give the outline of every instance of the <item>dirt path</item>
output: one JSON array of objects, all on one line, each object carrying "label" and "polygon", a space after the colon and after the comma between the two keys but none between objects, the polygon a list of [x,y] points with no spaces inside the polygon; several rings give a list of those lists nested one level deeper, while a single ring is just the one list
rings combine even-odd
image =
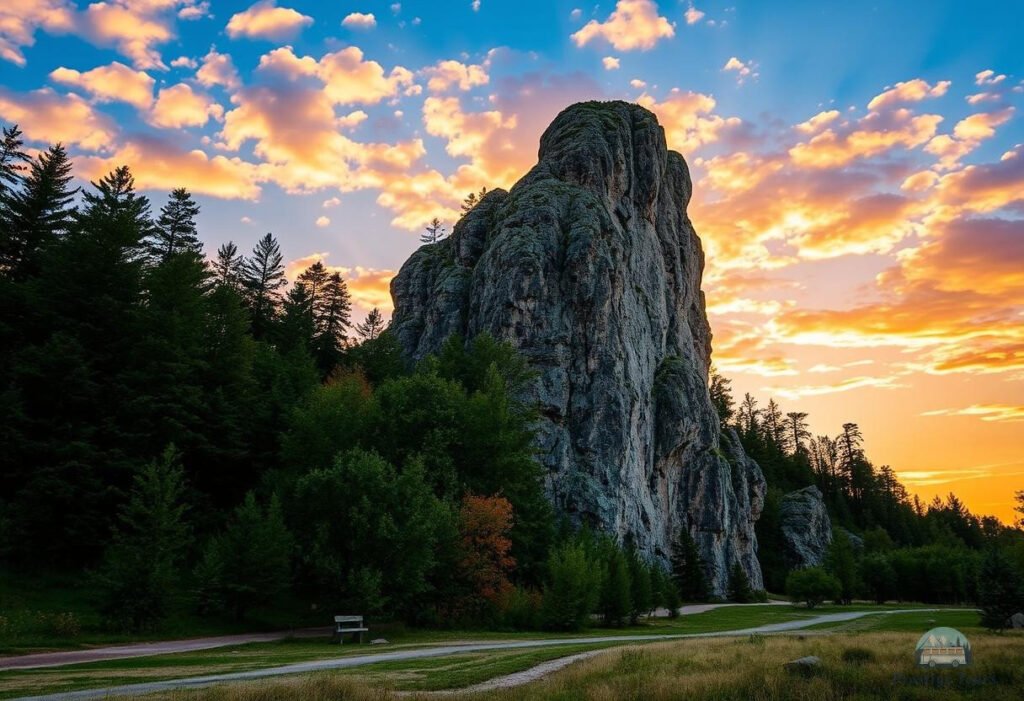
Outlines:
[{"label": "dirt path", "polygon": [[120,696],[137,696],[149,693],[203,687],[226,682],[261,680],[277,676],[356,667],[379,663],[441,657],[471,652],[619,642],[624,643],[697,638],[746,636],[755,633],[767,634],[799,630],[824,623],[838,623],[855,620],[864,616],[931,611],[947,611],[951,609],[918,609],[878,611],[857,611],[826,614],[803,619],[736,630],[689,634],[631,635],[532,640],[509,642],[493,642],[457,645],[442,645],[425,648],[311,661],[250,671],[209,675],[29,697],[23,697],[20,701],[80,701]]},{"label": "dirt path", "polygon": [[193,651],[258,642],[267,642],[279,640],[289,637],[303,637],[330,636],[331,629],[327,627],[274,632],[231,635],[168,641],[158,641],[66,651],[39,653],[17,656],[0,657],[0,671],[59,666],[79,663]]}]

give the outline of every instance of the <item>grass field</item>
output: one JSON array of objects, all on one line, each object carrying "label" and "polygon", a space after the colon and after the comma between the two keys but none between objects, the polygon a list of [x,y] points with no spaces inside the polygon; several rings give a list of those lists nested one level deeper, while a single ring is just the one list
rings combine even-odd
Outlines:
[{"label": "grass field", "polygon": [[[865,632],[825,636],[801,635],[683,641],[617,648],[553,674],[550,678],[521,687],[459,696],[467,700],[497,699],[507,701],[597,701],[631,699],[706,701],[861,701],[899,699],[903,701],[974,699],[981,701],[1017,701],[1024,696],[1024,636],[1019,634],[995,635],[978,632],[970,634],[975,656],[974,665],[956,670],[928,670],[917,667],[913,655],[918,632]],[[152,696],[152,701],[263,701],[271,699],[290,701],[386,701],[399,698],[432,699],[430,694],[396,695],[395,690],[441,688],[437,683],[458,678],[467,683],[477,679],[476,669],[491,676],[535,665],[542,656],[521,655],[481,660],[435,660],[432,666],[419,665],[389,670],[365,670],[359,674],[324,673],[279,681],[232,685]],[[821,666],[808,676],[785,671],[783,663],[807,655],[821,657]]]},{"label": "grass field", "polygon": [[[244,645],[177,654],[124,659],[31,670],[14,670],[0,673],[0,699],[34,693],[53,692],[218,673],[236,672],[327,658],[460,641],[471,641],[565,638],[581,634],[556,634],[406,630],[395,626],[385,648],[349,645],[340,647],[316,638]],[[384,663],[336,673],[332,676],[353,676],[410,690],[460,687],[530,667],[542,661],[597,647],[590,645],[527,650],[487,651],[436,659]],[[697,633],[741,629],[765,624],[808,618],[819,614],[855,610],[885,610],[895,608],[874,606],[821,607],[812,611],[786,606],[748,606],[723,608],[673,619],[653,619],[637,627],[614,629],[592,629],[582,634],[599,636],[617,635]],[[840,625],[830,624],[814,628],[832,628],[844,631],[917,631],[916,636],[940,620],[943,625],[954,625],[970,635],[978,631],[976,612],[951,611],[941,613],[927,612],[878,616]]]}]

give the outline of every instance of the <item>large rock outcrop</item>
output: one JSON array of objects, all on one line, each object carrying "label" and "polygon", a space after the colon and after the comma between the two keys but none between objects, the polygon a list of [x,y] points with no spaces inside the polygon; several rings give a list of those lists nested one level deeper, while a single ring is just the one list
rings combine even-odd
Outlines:
[{"label": "large rock outcrop", "polygon": [[395,310],[391,327],[409,358],[418,359],[437,350],[452,333],[470,338],[483,331],[512,343],[539,373],[529,399],[540,407],[539,456],[547,468],[547,491],[559,511],[633,541],[652,557],[667,559],[673,534],[687,526],[704,554],[715,591],[724,592],[729,566],[740,561],[756,588],[763,586],[753,527],[763,504],[765,484],[759,466],[745,455],[736,435],[723,436],[707,388],[711,336],[700,286],[704,260],[700,242],[685,212],[693,189],[685,159],[666,148],[664,133],[651,111],[623,102],[574,104],[559,115],[541,137],[539,163],[509,191],[492,191],[456,225],[451,238],[416,250],[391,284]]},{"label": "large rock outcrop", "polygon": [[809,486],[783,495],[780,506],[780,524],[785,551],[784,556],[788,565],[795,568],[820,566],[823,562],[832,539],[831,523],[821,492],[817,486]]}]

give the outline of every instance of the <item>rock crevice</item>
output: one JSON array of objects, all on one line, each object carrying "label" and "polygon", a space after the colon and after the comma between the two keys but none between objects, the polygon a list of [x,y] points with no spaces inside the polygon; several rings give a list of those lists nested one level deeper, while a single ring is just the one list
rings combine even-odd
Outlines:
[{"label": "rock crevice", "polygon": [[541,409],[537,452],[547,468],[547,491],[558,510],[630,540],[651,557],[667,559],[674,533],[687,526],[703,551],[714,590],[724,592],[729,566],[740,561],[756,588],[762,587],[753,526],[763,503],[765,484],[759,466],[745,455],[736,435],[723,435],[706,387],[712,339],[700,286],[704,260],[700,242],[685,212],[693,189],[685,159],[666,147],[664,133],[653,114],[633,104],[579,103],[560,113],[541,138],[538,164],[509,191],[492,191],[456,225],[452,237],[416,250],[391,284],[395,307],[392,329],[409,358],[417,360],[435,351],[455,332],[469,339],[482,331],[512,343],[539,373],[528,398]]}]

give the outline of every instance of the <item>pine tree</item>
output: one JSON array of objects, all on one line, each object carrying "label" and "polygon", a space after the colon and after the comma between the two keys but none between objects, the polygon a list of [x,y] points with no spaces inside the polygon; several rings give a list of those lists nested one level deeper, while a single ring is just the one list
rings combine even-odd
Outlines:
[{"label": "pine tree", "polygon": [[833,538],[828,551],[825,565],[828,572],[837,578],[840,584],[840,603],[849,604],[852,600],[857,587],[857,571],[855,554],[850,540],[845,531],[837,528],[833,534]]},{"label": "pine tree", "polygon": [[640,617],[649,613],[652,607],[653,596],[652,589],[651,572],[634,548],[630,548],[626,556],[628,561],[631,599],[630,616],[630,625],[636,625]]},{"label": "pine tree", "polygon": [[487,193],[487,187],[482,187],[479,193],[473,192],[469,193],[464,199],[461,208],[463,216],[471,211],[479,204]]},{"label": "pine tree", "polygon": [[305,285],[307,297],[315,308],[323,294],[329,282],[330,274],[321,261],[317,261],[300,274],[297,281]]},{"label": "pine tree", "polygon": [[978,603],[982,613],[982,625],[991,630],[1001,630],[1007,627],[1010,617],[1024,608],[1024,588],[1021,581],[1021,575],[1002,551],[995,547],[990,547],[983,560],[978,576]]},{"label": "pine tree", "polygon": [[233,242],[229,241],[218,248],[217,257],[212,267],[215,281],[218,286],[224,286],[236,291],[240,288],[244,258],[238,254],[237,246]]},{"label": "pine tree", "polygon": [[180,579],[178,567],[191,539],[190,531],[185,519],[186,507],[184,503],[185,485],[178,455],[173,446],[169,446],[158,460],[153,461],[139,472],[135,479],[129,500],[120,511],[118,530],[113,544],[108,551],[99,577],[104,593],[103,611],[108,617],[128,630],[137,631],[153,627],[167,616]]},{"label": "pine tree", "polygon": [[358,335],[364,340],[375,340],[385,328],[385,323],[382,315],[378,309],[374,307],[363,322],[354,327]]},{"label": "pine tree", "polygon": [[600,598],[600,607],[605,625],[614,626],[620,626],[624,624],[631,611],[632,603],[629,568],[626,558],[621,550],[613,544],[608,544],[605,562],[605,567]]},{"label": "pine tree", "polygon": [[747,573],[739,562],[735,562],[730,569],[727,588],[727,595],[729,601],[737,603],[749,603],[753,601],[753,593]]},{"label": "pine tree", "polygon": [[70,189],[72,165],[64,148],[59,144],[39,154],[30,167],[21,190],[10,194],[6,219],[9,228],[3,238],[3,246],[0,252],[0,270],[6,271],[13,279],[24,279],[38,274],[43,251],[54,244],[60,236],[66,234],[73,222],[74,208],[72,204],[78,188]]},{"label": "pine tree", "polygon": [[761,411],[761,427],[766,444],[772,445],[780,451],[785,452],[788,441],[788,434],[785,432],[782,417],[782,413],[774,399],[770,399],[768,404],[765,409]]},{"label": "pine tree", "polygon": [[684,601],[706,601],[710,593],[704,568],[704,563],[696,543],[688,529],[684,527],[680,529],[678,536],[672,546],[672,576],[680,595]]},{"label": "pine tree", "polygon": [[735,412],[734,407],[734,401],[731,392],[731,381],[718,373],[716,369],[712,367],[709,373],[709,393],[713,404],[719,417],[722,427],[726,426],[732,418]]},{"label": "pine tree", "polygon": [[278,499],[274,495],[266,509],[260,507],[253,493],[249,492],[242,503],[235,510],[230,523],[223,533],[211,539],[195,574],[200,583],[200,597],[205,607],[218,607],[233,614],[236,620],[242,620],[251,609],[272,600],[288,587],[290,580],[292,538],[285,525]]},{"label": "pine tree", "polygon": [[806,420],[808,415],[806,412],[787,412],[786,429],[789,445],[794,455],[805,452],[804,441],[809,440],[811,435],[807,428],[807,424]]},{"label": "pine tree", "polygon": [[443,239],[446,234],[446,229],[438,218],[434,217],[431,221],[425,228],[425,233],[420,236],[421,243],[435,243]]},{"label": "pine tree", "polygon": [[198,237],[195,219],[198,215],[200,210],[199,206],[185,188],[177,188],[172,191],[156,222],[156,226],[146,242],[152,262],[157,263],[164,262],[175,253],[190,251],[201,255],[202,247]]},{"label": "pine tree", "polygon": [[83,207],[78,216],[77,228],[113,247],[119,248],[132,260],[141,258],[143,240],[152,233],[154,225],[150,216],[150,204],[147,197],[136,194],[133,177],[127,166],[121,166],[92,184],[95,191],[85,191],[83,195]]},{"label": "pine tree", "polygon": [[245,291],[252,318],[253,336],[259,340],[267,337],[276,318],[281,300],[281,288],[287,284],[282,256],[278,242],[271,233],[267,233],[254,247],[252,257],[244,260],[241,266],[242,284]]},{"label": "pine tree", "polygon": [[351,302],[346,283],[338,272],[331,274],[319,300],[314,300],[314,311],[317,324],[317,332],[314,342],[318,366],[325,377],[331,373],[340,360],[347,337],[346,332],[351,326]]},{"label": "pine tree", "polygon": [[738,421],[739,427],[745,437],[751,438],[757,435],[759,431],[759,419],[761,412],[757,407],[757,400],[750,394],[746,393],[738,411]]},{"label": "pine tree", "polygon": [[15,189],[20,184],[25,165],[31,159],[24,150],[24,142],[22,138],[22,133],[17,124],[3,128],[0,138],[0,202],[6,199],[9,193]]},{"label": "pine tree", "polygon": [[278,332],[278,344],[280,348],[289,350],[299,348],[307,351],[311,350],[316,328],[313,313],[313,301],[309,294],[307,286],[300,278],[287,293],[282,308],[282,317]]}]

